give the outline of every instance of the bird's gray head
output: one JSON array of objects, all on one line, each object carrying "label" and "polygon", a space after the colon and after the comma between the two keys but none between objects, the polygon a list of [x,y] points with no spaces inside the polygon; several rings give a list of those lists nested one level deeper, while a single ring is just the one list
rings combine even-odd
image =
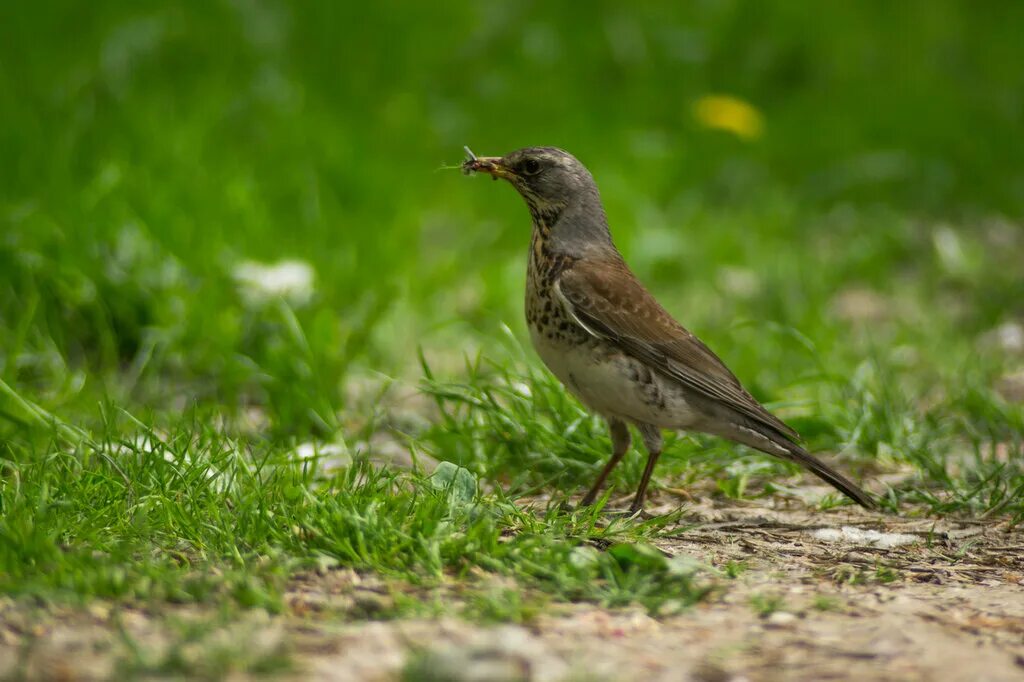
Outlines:
[{"label": "bird's gray head", "polygon": [[523,197],[529,207],[535,228],[557,250],[570,253],[585,250],[614,248],[609,234],[605,215],[596,183],[587,168],[572,155],[565,151],[554,147],[529,147],[512,152],[502,157],[478,157],[467,160],[463,165],[464,170],[487,173],[496,179],[500,178],[509,181]]}]

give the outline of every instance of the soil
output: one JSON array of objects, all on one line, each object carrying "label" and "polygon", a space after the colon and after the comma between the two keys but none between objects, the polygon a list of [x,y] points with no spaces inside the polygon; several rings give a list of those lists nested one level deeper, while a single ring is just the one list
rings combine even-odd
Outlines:
[{"label": "soil", "polygon": [[[206,663],[211,639],[237,667],[268,668],[271,679],[369,680],[671,680],[1024,680],[1024,533],[1002,521],[966,521],[900,518],[848,508],[827,511],[771,508],[767,503],[700,504],[688,509],[678,532],[655,542],[666,554],[684,554],[733,574],[711,598],[677,615],[655,619],[638,610],[608,610],[584,604],[557,605],[527,625],[480,626],[457,618],[373,620],[374,614],[388,605],[388,592],[378,580],[343,569],[296,576],[289,589],[287,613],[274,616],[256,610],[176,654],[175,660],[217,677],[223,671]],[[99,603],[87,608],[28,612],[25,604],[8,600],[0,605],[0,676],[39,679],[102,679],[123,674],[126,640],[134,642],[136,658],[166,659],[166,621],[129,608],[115,613]],[[277,654],[288,654],[292,667],[275,671],[269,664]],[[189,609],[181,609],[177,619],[187,621]]]}]

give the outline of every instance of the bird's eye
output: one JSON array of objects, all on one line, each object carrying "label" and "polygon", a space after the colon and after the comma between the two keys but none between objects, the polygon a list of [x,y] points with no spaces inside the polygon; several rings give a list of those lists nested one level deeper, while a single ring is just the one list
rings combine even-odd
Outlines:
[{"label": "bird's eye", "polygon": [[540,162],[535,159],[526,159],[522,165],[522,170],[525,175],[534,175],[540,172],[541,168]]}]

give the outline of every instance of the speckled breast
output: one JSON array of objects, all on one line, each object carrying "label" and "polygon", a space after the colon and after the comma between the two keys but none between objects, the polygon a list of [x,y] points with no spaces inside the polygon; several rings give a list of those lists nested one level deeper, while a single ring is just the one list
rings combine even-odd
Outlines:
[{"label": "speckled breast", "polygon": [[540,228],[535,227],[528,261],[525,300],[525,312],[527,324],[534,338],[540,337],[551,343],[575,346],[587,343],[590,336],[569,317],[562,304],[556,297],[554,285],[561,272],[572,265],[574,259],[568,256],[552,253],[547,245]]}]

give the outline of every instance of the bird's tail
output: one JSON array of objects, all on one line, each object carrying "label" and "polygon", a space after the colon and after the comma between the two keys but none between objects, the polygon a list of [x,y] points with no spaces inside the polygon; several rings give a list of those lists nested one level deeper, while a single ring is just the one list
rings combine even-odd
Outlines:
[{"label": "bird's tail", "polygon": [[801,464],[821,479],[828,483],[864,508],[873,509],[877,506],[874,500],[863,490],[845,476],[827,465],[796,444],[788,444],[788,454],[786,458]]},{"label": "bird's tail", "polygon": [[784,435],[761,425],[731,423],[729,428],[718,431],[718,435],[724,436],[759,450],[800,464],[864,508],[873,509],[878,507],[872,497],[845,476],[830,467]]}]

